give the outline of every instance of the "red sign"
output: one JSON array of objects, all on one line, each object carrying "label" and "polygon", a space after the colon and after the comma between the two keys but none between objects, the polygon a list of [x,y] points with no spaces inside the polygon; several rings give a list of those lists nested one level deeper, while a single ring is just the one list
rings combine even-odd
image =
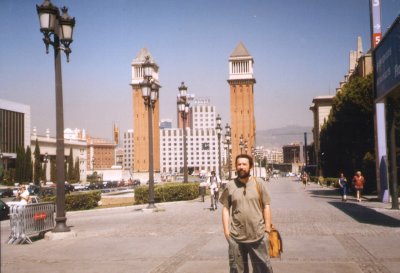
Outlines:
[{"label": "red sign", "polygon": [[43,220],[47,218],[47,214],[44,212],[37,212],[39,213],[35,213],[33,218],[34,218],[35,221]]},{"label": "red sign", "polygon": [[382,35],[381,33],[374,33],[373,36],[373,47],[375,48],[380,41],[381,41]]}]

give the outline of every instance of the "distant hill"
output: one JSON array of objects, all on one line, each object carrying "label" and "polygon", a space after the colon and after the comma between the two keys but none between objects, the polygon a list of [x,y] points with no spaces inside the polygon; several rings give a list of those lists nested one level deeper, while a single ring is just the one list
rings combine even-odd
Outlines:
[{"label": "distant hill", "polygon": [[257,131],[256,134],[256,140],[257,146],[262,146],[267,149],[281,149],[285,145],[293,143],[299,143],[301,142],[304,146],[304,133],[307,132],[307,144],[309,145],[313,142],[312,127],[298,126],[287,126],[285,127],[265,130]]}]

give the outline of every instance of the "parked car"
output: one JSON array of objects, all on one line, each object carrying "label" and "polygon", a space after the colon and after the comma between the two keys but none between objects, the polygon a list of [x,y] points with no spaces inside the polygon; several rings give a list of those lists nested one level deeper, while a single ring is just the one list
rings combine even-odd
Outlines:
[{"label": "parked car", "polygon": [[41,202],[40,198],[37,196],[30,196],[30,201],[31,199],[30,203],[34,204],[39,203]]},{"label": "parked car", "polygon": [[111,188],[112,186],[112,182],[110,181],[103,181],[103,188]]},{"label": "parked car", "polygon": [[0,200],[0,222],[1,220],[5,220],[9,219],[9,213],[10,209],[9,207],[4,201]]},{"label": "parked car", "polygon": [[11,197],[15,194],[13,194],[13,190],[9,188],[1,188],[0,191],[0,196],[1,198],[6,197]]},{"label": "parked car", "polygon": [[[154,179],[154,184],[158,184],[159,182],[159,180],[158,179]],[[147,180],[146,184],[148,185],[149,184],[149,180]]]},{"label": "parked car", "polygon": [[76,183],[72,185],[74,187],[74,191],[80,191],[85,190],[85,185],[80,183]]},{"label": "parked car", "polygon": [[65,182],[65,193],[69,193],[74,191],[75,189],[75,187],[71,184],[70,184],[67,182]]},{"label": "parked car", "polygon": [[90,183],[85,185],[85,190],[94,190],[101,189],[103,188],[103,184],[102,183],[90,182]]},{"label": "parked car", "polygon": [[140,186],[141,184],[140,180],[139,179],[135,179],[134,181],[133,179],[133,186]]},{"label": "parked car", "polygon": [[39,194],[38,195],[43,197],[44,196],[52,196],[56,195],[56,188],[52,187],[42,187],[40,190]]},{"label": "parked car", "polygon": [[40,187],[36,185],[29,185],[28,188],[27,188],[30,195],[35,195],[39,194],[40,190]]}]

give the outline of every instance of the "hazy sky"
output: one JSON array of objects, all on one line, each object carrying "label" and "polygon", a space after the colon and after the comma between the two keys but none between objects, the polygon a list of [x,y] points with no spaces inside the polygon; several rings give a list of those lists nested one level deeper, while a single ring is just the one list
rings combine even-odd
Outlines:
[{"label": "hazy sky", "polygon": [[[254,59],[255,91],[255,110],[257,130],[281,127],[288,125],[312,126],[312,115],[309,107],[314,96],[332,94],[349,69],[349,51],[356,49],[357,36],[362,36],[364,52],[370,48],[369,9],[369,0],[197,0],[155,0],[151,1],[123,0],[52,0],[59,7],[66,5],[76,22],[70,63],[66,63],[64,54],[62,64],[65,127],[85,129],[90,135],[111,139],[113,123],[118,123],[122,132],[133,127],[132,118],[131,63],[141,48],[147,47],[160,67],[160,117],[176,119],[176,97],[181,81],[185,81],[189,92],[199,97],[209,97],[223,118],[223,124],[229,121],[228,58],[239,42],[243,42]],[[41,4],[43,0],[0,0],[0,98],[31,105],[32,126],[36,126],[39,134],[43,134],[48,127],[55,136],[55,94],[53,49],[46,56],[35,5]],[[382,28],[384,32],[400,13],[400,0],[381,0],[382,10]]]}]

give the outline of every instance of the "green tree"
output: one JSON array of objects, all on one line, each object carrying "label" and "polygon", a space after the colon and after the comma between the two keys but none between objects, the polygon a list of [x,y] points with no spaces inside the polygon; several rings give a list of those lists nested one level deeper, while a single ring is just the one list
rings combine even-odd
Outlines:
[{"label": "green tree", "polygon": [[55,158],[50,158],[50,178],[53,183],[56,183],[57,179],[56,168],[56,162]]},{"label": "green tree", "polygon": [[321,162],[324,176],[329,177],[338,177],[338,173],[343,171],[348,178],[351,178],[354,172],[358,170],[363,171],[367,181],[366,188],[370,190],[376,189],[375,176],[375,168],[371,168],[370,162],[375,160],[374,141],[374,109],[372,79],[372,73],[365,78],[359,77],[352,78],[343,88],[341,92],[336,95],[328,120],[322,128],[320,135]]},{"label": "green tree", "polygon": [[71,146],[68,160],[68,168],[67,179],[65,179],[69,182],[71,182],[75,180],[74,173],[73,155],[73,151]]},{"label": "green tree", "polygon": [[21,147],[17,147],[16,152],[16,165],[15,178],[16,182],[21,182],[24,180],[25,166],[25,153],[23,148]]},{"label": "green tree", "polygon": [[74,172],[74,182],[79,182],[80,180],[80,176],[79,161],[79,157],[76,157],[75,161]]},{"label": "green tree", "polygon": [[36,184],[34,185],[39,185],[42,177],[42,168],[39,144],[38,145],[38,140],[36,139],[34,154],[34,173],[33,182]]},{"label": "green tree", "polygon": [[28,145],[26,149],[25,162],[25,171],[24,180],[28,182],[31,182],[33,178],[33,171],[32,154],[31,149],[29,145]]}]

